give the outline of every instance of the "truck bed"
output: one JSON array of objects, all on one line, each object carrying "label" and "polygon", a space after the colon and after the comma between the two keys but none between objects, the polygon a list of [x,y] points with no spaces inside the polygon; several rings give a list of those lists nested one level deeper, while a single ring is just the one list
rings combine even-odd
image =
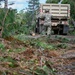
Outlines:
[{"label": "truck bed", "polygon": [[51,14],[53,18],[61,18],[59,19],[64,18],[70,18],[70,4],[40,4],[40,10],[39,15],[41,15],[45,14],[45,10],[49,9],[47,10],[49,10],[49,14]]}]

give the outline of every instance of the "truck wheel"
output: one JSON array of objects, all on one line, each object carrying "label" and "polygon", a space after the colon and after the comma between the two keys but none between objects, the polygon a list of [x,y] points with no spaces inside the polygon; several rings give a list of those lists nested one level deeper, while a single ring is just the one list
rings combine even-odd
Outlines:
[{"label": "truck wheel", "polygon": [[53,30],[54,32],[54,34],[58,34],[58,30]]},{"label": "truck wheel", "polygon": [[63,30],[60,30],[59,33],[59,35],[63,35]]},{"label": "truck wheel", "polygon": [[67,35],[69,33],[63,33],[63,35]]}]

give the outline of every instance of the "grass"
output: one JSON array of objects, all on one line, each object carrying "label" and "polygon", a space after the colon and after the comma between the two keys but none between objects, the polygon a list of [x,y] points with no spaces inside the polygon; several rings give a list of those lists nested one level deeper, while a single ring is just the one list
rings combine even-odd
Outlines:
[{"label": "grass", "polygon": [[15,64],[16,62],[12,57],[8,56],[6,57],[0,57],[0,61],[2,62],[6,62],[9,63],[5,65],[9,65],[8,66],[13,68],[17,66]]},{"label": "grass", "polygon": [[75,35],[75,30],[71,31],[68,33],[71,35]]},{"label": "grass", "polygon": [[5,47],[4,44],[0,43],[0,48],[2,51]]},{"label": "grass", "polygon": [[[5,47],[4,44],[0,43],[0,49],[1,49],[1,51],[5,51],[1,53],[5,55],[1,55],[1,57],[0,57],[0,62],[5,62],[4,64],[1,65],[5,68],[7,68],[7,66],[8,66],[9,69],[11,68],[11,69],[16,69],[16,71],[13,71],[11,72],[12,74],[10,74],[10,72],[9,71],[12,71],[10,70],[6,72],[6,71],[1,73],[3,73],[3,75],[8,75],[9,73],[10,75],[20,75],[20,74],[18,74],[17,70],[18,71],[17,68],[19,67],[21,71],[20,72],[21,72],[21,75],[23,75],[23,74],[27,74],[27,75],[33,75],[34,72],[34,75],[55,75],[56,72],[56,69],[53,66],[54,65],[54,60],[56,60],[55,58],[53,61],[49,59],[50,61],[49,62],[46,62],[48,59],[43,58],[43,57],[45,57],[44,54],[42,54],[38,51],[36,52],[36,50],[38,50],[38,49],[42,51],[42,50],[48,50],[48,52],[49,52],[49,50],[56,50],[61,48],[61,49],[64,49],[67,48],[69,46],[65,42],[68,42],[69,40],[65,38],[60,37],[56,36],[56,39],[55,39],[50,42],[49,42],[51,39],[49,37],[44,38],[42,37],[42,38],[37,38],[37,39],[34,39],[34,38],[25,38],[25,35],[20,35],[20,38],[19,35],[15,37],[18,39],[22,41],[25,43],[23,44],[24,46],[21,47],[21,48],[18,47],[18,48],[15,48],[13,49],[12,47],[11,49],[5,49]],[[28,51],[27,52],[25,52],[26,48],[28,48],[28,50],[31,50],[32,53],[30,53],[26,56],[26,53],[28,53]],[[58,39],[63,42],[60,43],[59,41],[58,43],[56,41]],[[18,58],[18,56],[19,54],[22,54],[22,58],[21,55],[20,56],[21,58]],[[48,53],[45,52],[45,54],[47,54],[48,55]],[[50,57],[52,57],[49,53]],[[24,52],[24,54],[22,54]],[[43,58],[42,60],[41,58]],[[5,64],[5,63],[7,63],[7,64]],[[33,50],[34,50],[34,53]],[[22,53],[19,52],[22,52]],[[54,41],[52,42],[52,41]],[[27,45],[25,46],[25,45]],[[29,52],[31,52],[29,51]],[[35,53],[37,53],[35,54]],[[14,54],[16,54],[14,55]],[[47,58],[47,56],[46,57]],[[56,57],[54,56],[54,57]],[[27,57],[29,57],[27,58]],[[43,62],[41,63],[41,62]],[[6,65],[8,65],[6,66]],[[26,71],[28,71],[26,72]],[[13,43],[14,44],[14,43]],[[16,44],[15,44],[16,45]],[[24,45],[25,44],[25,45]],[[35,50],[34,50],[35,49]],[[54,52],[54,51],[53,51]],[[52,53],[51,53],[52,54]],[[30,55],[29,55],[30,54]],[[43,57],[42,57],[43,56]],[[49,58],[49,57],[48,58]],[[53,58],[52,59],[53,59]],[[59,64],[59,63],[58,63]],[[27,70],[26,70],[27,69]]]},{"label": "grass", "polygon": [[24,47],[22,48],[12,49],[8,49],[7,52],[9,53],[13,52],[18,53],[25,51],[27,49]]},{"label": "grass", "polygon": [[68,48],[68,45],[63,43],[60,44],[59,45],[58,43],[57,48],[61,48],[64,49]]},{"label": "grass", "polygon": [[53,62],[51,62],[47,61],[49,62],[45,61],[48,63],[46,63],[41,67],[37,67],[34,73],[36,74],[34,75],[55,75],[56,71],[51,65],[53,64],[49,64]]},{"label": "grass", "polygon": [[48,49],[49,50],[57,50],[59,48],[63,49],[68,48],[68,45],[64,43],[68,43],[70,40],[67,38],[63,37],[63,38],[60,36],[55,36],[56,41],[57,40],[60,40],[61,43],[56,45],[57,44],[48,43],[48,39],[49,40],[51,39],[49,37],[41,38],[33,39],[35,38],[25,38],[25,35],[22,36],[24,37],[20,37],[18,38],[17,36],[18,39],[24,41],[24,44],[25,42],[28,46],[29,45],[34,48],[38,48],[44,50]]},{"label": "grass", "polygon": [[70,40],[67,38],[60,36],[55,36],[55,39],[59,40],[60,41],[62,42],[60,43],[68,43]]},{"label": "grass", "polygon": [[48,44],[47,42],[49,39],[49,37],[44,37],[35,39],[33,38],[28,38],[24,36],[26,35],[22,34],[23,35],[20,35],[14,37],[20,40],[21,40],[28,45],[32,46],[33,47],[45,49],[49,49],[51,50],[54,49],[52,50],[56,49],[54,45],[52,44]]}]

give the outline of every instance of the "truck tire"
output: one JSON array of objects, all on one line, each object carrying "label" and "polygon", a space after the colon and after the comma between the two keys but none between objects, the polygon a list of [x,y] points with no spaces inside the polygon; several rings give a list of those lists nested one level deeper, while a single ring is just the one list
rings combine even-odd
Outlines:
[{"label": "truck tire", "polygon": [[58,34],[58,30],[53,30],[54,32],[54,34]]},{"label": "truck tire", "polygon": [[67,35],[69,31],[69,25],[64,25],[63,30],[63,35]]},{"label": "truck tire", "polygon": [[69,26],[67,25],[60,25],[59,30],[59,34],[62,35],[67,35],[69,30]]},{"label": "truck tire", "polygon": [[59,35],[63,35],[63,30],[60,30],[59,33]]}]

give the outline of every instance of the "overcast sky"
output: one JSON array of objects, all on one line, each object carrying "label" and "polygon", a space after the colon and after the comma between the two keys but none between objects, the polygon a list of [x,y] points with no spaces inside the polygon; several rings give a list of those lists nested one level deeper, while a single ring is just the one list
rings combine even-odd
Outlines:
[{"label": "overcast sky", "polygon": [[[8,3],[14,2],[15,4],[13,5],[9,5],[9,7],[11,7],[18,10],[18,11],[22,9],[25,9],[28,5],[27,1],[29,0],[7,0],[10,2]],[[40,0],[40,3],[45,3],[46,0]],[[4,4],[1,5],[4,6]]]}]

